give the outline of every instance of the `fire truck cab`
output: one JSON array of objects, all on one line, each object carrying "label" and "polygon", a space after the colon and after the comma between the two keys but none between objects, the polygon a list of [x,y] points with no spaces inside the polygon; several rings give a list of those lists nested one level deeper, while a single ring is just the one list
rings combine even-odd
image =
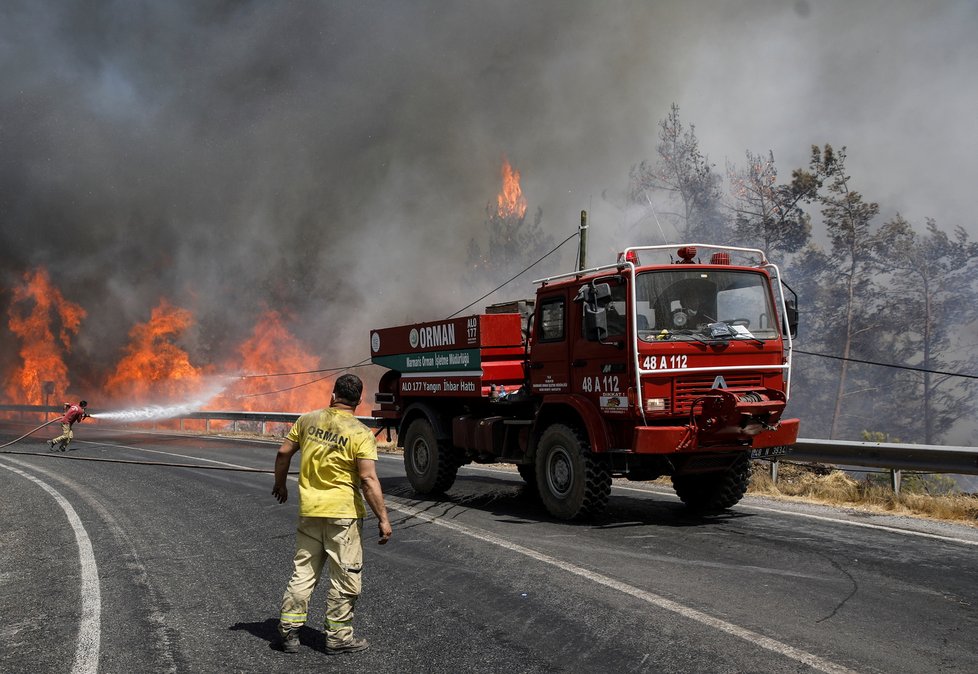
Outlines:
[{"label": "fire truck cab", "polygon": [[471,462],[513,462],[553,516],[569,519],[601,511],[609,499],[612,476],[645,481],[668,474],[681,501],[697,512],[715,512],[736,505],[747,489],[751,457],[784,453],[797,437],[798,419],[782,419],[790,388],[791,340],[797,325],[796,296],[781,282],[780,273],[761,250],[699,244],[626,248],[614,264],[538,280],[535,299],[492,306],[484,314],[446,321],[374,330],[371,336],[374,362],[388,367],[376,397],[381,424],[397,429],[409,481],[418,493],[437,493],[452,487],[458,466]]}]

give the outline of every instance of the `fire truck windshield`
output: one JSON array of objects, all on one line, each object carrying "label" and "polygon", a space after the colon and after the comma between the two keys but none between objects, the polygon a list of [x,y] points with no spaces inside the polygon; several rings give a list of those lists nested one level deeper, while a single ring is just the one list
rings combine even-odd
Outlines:
[{"label": "fire truck windshield", "polygon": [[672,339],[685,339],[701,341],[705,338],[740,339],[775,339],[778,335],[778,323],[768,290],[767,277],[761,273],[744,270],[671,270],[640,272],[636,282],[636,308],[638,336],[645,341]]}]

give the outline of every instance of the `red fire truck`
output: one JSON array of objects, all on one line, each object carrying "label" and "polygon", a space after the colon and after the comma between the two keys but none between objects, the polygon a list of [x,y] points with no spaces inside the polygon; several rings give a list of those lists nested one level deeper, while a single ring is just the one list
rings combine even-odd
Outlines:
[{"label": "red fire truck", "polygon": [[554,517],[569,519],[601,511],[608,501],[613,477],[647,481],[667,474],[685,506],[703,514],[733,507],[746,492],[751,459],[786,453],[797,438],[799,420],[782,418],[789,392],[792,336],[797,328],[797,298],[762,250],[700,244],[627,248],[613,264],[538,280],[535,298],[491,306],[482,314],[373,330],[370,335],[372,362],[388,369],[379,383],[374,414],[384,427],[396,429],[409,481],[418,494],[437,494],[451,488],[461,464],[511,462]]}]

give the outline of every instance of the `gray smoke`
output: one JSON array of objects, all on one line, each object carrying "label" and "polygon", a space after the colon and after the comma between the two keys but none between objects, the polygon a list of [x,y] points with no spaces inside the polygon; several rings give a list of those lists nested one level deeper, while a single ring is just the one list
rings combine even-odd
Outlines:
[{"label": "gray smoke", "polygon": [[[448,315],[482,294],[461,285],[469,238],[482,235],[486,204],[498,193],[503,156],[521,171],[529,208],[543,208],[543,226],[558,242],[575,229],[581,209],[591,211],[593,262],[611,261],[631,218],[619,205],[631,165],[655,157],[658,124],[674,101],[719,169],[748,150],[774,153],[783,178],[807,161],[810,144],[847,145],[856,189],[888,211],[974,229],[969,201],[978,171],[973,67],[978,61],[978,10],[972,2],[865,1],[641,2],[375,2],[333,3],[46,1],[5,2],[0,10],[0,248],[4,308],[20,272],[44,264],[66,296],[89,310],[72,355],[73,379],[91,379],[115,363],[132,324],[143,321],[162,296],[194,311],[200,323],[184,344],[200,364],[225,357],[266,307],[282,310],[299,337],[323,353],[324,366],[354,362],[366,356],[369,328]],[[554,258],[498,298],[531,294],[530,279],[564,270]],[[0,339],[7,360],[14,341],[4,327]],[[573,264],[570,245],[562,265]]]}]

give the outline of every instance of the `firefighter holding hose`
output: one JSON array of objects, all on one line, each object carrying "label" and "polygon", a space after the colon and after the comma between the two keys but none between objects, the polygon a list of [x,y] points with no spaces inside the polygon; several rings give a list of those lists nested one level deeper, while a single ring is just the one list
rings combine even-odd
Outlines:
[{"label": "firefighter holding hose", "polygon": [[66,450],[68,445],[73,437],[72,427],[75,422],[81,421],[89,416],[86,411],[88,401],[82,400],[73,405],[65,403],[65,410],[63,415],[60,420],[62,431],[61,435],[49,441],[49,445],[52,450],[57,443],[61,452]]}]

